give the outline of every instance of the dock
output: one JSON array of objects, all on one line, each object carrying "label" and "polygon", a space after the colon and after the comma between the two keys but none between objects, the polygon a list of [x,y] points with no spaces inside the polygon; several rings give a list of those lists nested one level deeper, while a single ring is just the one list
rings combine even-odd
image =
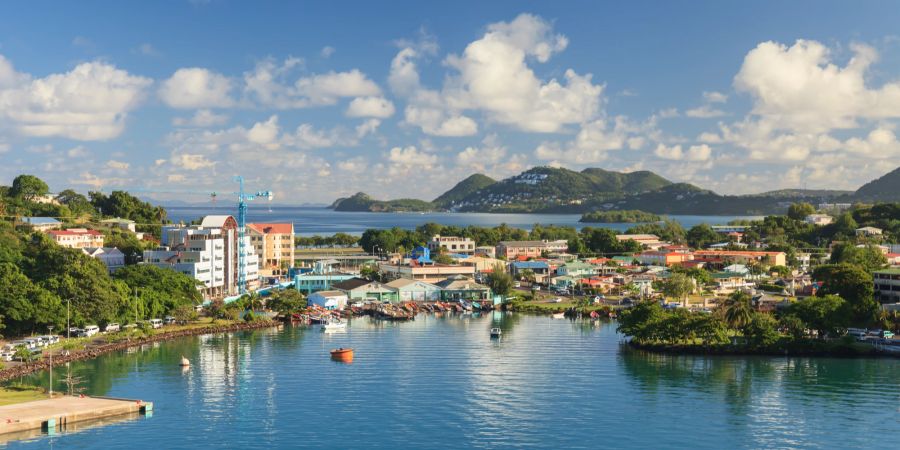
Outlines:
[{"label": "dock", "polygon": [[21,433],[36,430],[54,434],[59,430],[64,430],[74,424],[121,416],[144,414],[152,413],[153,403],[139,400],[106,397],[72,396],[63,396],[56,398],[0,406],[0,441],[10,433]]}]

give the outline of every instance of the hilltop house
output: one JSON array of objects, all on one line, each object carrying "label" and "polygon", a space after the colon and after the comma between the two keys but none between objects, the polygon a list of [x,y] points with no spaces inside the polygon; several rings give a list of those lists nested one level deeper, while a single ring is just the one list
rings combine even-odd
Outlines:
[{"label": "hilltop house", "polygon": [[822,226],[826,225],[831,224],[834,220],[832,216],[825,214],[812,214],[807,216],[804,220],[807,223],[818,226]]},{"label": "hilltop house", "polygon": [[438,254],[442,252],[452,254],[475,254],[475,242],[469,238],[450,236],[435,235],[428,243],[428,247],[432,253]]},{"label": "hilltop house", "polygon": [[118,249],[114,247],[84,247],[86,248],[81,248],[82,252],[89,256],[102,262],[106,267],[110,274],[125,266],[125,255]]},{"label": "hilltop house", "polygon": [[25,224],[29,225],[33,230],[41,232],[45,232],[47,231],[61,228],[62,224],[61,222],[53,218],[47,217],[23,217],[22,220]]},{"label": "hilltop house", "polygon": [[104,247],[104,235],[98,231],[81,228],[71,228],[66,230],[51,230],[46,233],[57,243],[63,247],[72,248]]}]

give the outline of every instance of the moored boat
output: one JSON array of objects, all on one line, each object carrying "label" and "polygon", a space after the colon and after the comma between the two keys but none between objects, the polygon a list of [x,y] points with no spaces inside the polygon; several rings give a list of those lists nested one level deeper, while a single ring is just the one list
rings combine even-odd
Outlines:
[{"label": "moored boat", "polygon": [[496,328],[491,328],[490,332],[490,336],[493,338],[500,338],[502,334],[502,330],[499,328],[498,328],[494,327]]},{"label": "moored boat", "polygon": [[564,319],[565,317],[565,313],[563,312],[559,312],[561,313],[555,313],[550,316],[554,319]]},{"label": "moored boat", "polygon": [[333,349],[330,351],[331,359],[342,362],[353,362],[354,352],[352,348],[339,348],[337,349]]}]

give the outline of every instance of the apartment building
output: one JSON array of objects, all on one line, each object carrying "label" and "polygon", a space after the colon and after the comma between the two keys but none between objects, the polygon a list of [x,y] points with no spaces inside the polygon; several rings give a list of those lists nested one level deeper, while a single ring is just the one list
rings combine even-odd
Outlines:
[{"label": "apartment building", "polygon": [[295,256],[294,235],[294,228],[293,223],[248,223],[247,228],[247,234],[250,240],[250,244],[253,248],[260,261],[259,269],[262,276],[269,276],[286,275],[294,265]]},{"label": "apartment building", "polygon": [[431,252],[436,254],[441,252],[442,248],[444,253],[459,254],[465,254],[469,255],[474,254],[476,246],[474,241],[468,238],[463,237],[434,235],[428,243],[428,247]]},{"label": "apartment building", "polygon": [[884,269],[873,272],[874,292],[874,298],[882,303],[900,303],[900,268]]},{"label": "apartment building", "polygon": [[56,243],[64,247],[71,248],[77,248],[104,247],[104,235],[98,231],[81,228],[72,228],[64,230],[50,230],[47,233]]},{"label": "apartment building", "polygon": [[543,252],[549,251],[548,244],[543,241],[501,241],[496,248],[496,253],[497,257],[504,257],[508,260],[517,259],[537,258],[541,257]]}]

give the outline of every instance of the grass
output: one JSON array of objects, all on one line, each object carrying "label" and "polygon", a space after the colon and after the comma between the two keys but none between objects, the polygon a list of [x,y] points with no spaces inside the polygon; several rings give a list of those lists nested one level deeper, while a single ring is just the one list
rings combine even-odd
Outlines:
[{"label": "grass", "polygon": [[[35,386],[19,385],[12,385],[0,388],[0,406],[21,403],[38,400],[43,400],[48,398],[47,392],[43,389]],[[57,396],[55,392],[53,396]]]}]

